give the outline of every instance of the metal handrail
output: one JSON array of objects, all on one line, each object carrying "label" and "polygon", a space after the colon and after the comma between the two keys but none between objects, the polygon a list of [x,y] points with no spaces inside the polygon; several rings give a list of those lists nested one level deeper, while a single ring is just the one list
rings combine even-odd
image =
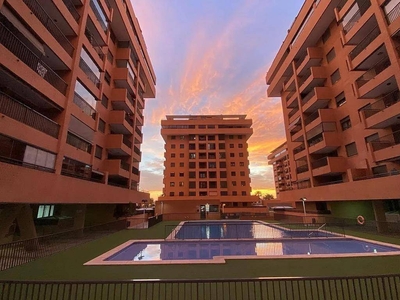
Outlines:
[{"label": "metal handrail", "polygon": [[399,102],[400,100],[400,94],[399,90],[394,90],[396,91],[391,92],[380,98],[375,102],[362,109],[362,110],[366,119],[385,109]]},{"label": "metal handrail", "polygon": [[68,39],[61,30],[55,23],[38,1],[34,0],[23,0],[24,3],[29,7],[32,12],[48,30],[52,35],[60,44],[64,48],[68,54],[72,57],[73,53],[75,49],[74,48]]},{"label": "metal handrail", "polygon": [[81,17],[74,4],[71,0],[63,0],[64,3],[67,8],[70,12],[71,14],[78,23],[80,18]]},{"label": "metal handrail", "polygon": [[324,157],[315,161],[311,162],[311,168],[314,169],[322,167],[328,165],[328,157]]},{"label": "metal handrail", "polygon": [[391,11],[386,14],[388,24],[390,24],[394,22],[400,15],[400,3],[398,3]]},{"label": "metal handrail", "polygon": [[372,147],[373,151],[376,151],[384,149],[392,146],[399,145],[400,143],[400,130],[398,130],[382,137],[369,141]]},{"label": "metal handrail", "polygon": [[129,163],[122,161],[121,160],[120,165],[123,170],[129,171],[130,165]]},{"label": "metal handrail", "polygon": [[69,132],[68,131],[66,142],[70,145],[75,147],[90,154],[92,150],[92,144],[91,144],[88,142]]},{"label": "metal handrail", "polygon": [[68,84],[55,72],[40,58],[32,51],[4,24],[0,21],[0,43],[15,55],[31,69],[53,86],[65,96]]},{"label": "metal handrail", "polygon": [[123,145],[124,143],[127,147],[132,148],[132,142],[125,136],[123,136]]},{"label": "metal handrail", "polygon": [[377,26],[371,30],[365,37],[362,41],[357,44],[357,45],[349,54],[350,59],[352,59],[352,60],[358,56],[371,42],[375,40],[375,38],[379,36],[381,32],[378,26]]},{"label": "metal handrail", "polygon": [[100,80],[91,69],[83,59],[81,57],[79,64],[79,65],[82,70],[87,76],[88,79],[95,84],[95,86],[99,88],[100,86]]},{"label": "metal handrail", "polygon": [[353,16],[343,28],[343,30],[345,34],[349,32],[354,26],[361,17],[361,13],[360,10],[357,10],[357,11]]},{"label": "metal handrail", "polygon": [[0,112],[18,121],[49,135],[55,138],[58,138],[59,131],[60,125],[43,115],[39,113],[33,109],[21,103],[7,94],[0,92]]},{"label": "metal handrail", "polygon": [[99,56],[101,60],[103,60],[105,55],[102,48],[98,42],[88,28],[85,28],[85,35],[89,41],[91,45],[92,45],[95,51]]},{"label": "metal handrail", "polygon": [[74,95],[73,101],[86,115],[90,116],[94,119],[96,119],[96,114],[97,114],[96,110],[89,105],[80,95],[75,92]]},{"label": "metal handrail", "polygon": [[391,65],[389,57],[385,57],[368,70],[355,81],[356,84],[358,88],[362,87],[364,85],[376,76],[378,75]]}]

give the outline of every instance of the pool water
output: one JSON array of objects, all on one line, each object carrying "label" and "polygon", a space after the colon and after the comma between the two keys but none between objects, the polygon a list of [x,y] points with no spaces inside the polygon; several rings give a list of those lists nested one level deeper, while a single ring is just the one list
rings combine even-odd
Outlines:
[{"label": "pool water", "polygon": [[212,259],[216,256],[256,256],[295,255],[329,254],[366,253],[379,253],[395,251],[400,251],[400,249],[392,247],[351,239],[337,239],[333,240],[325,239],[310,239],[308,240],[293,240],[269,241],[184,241],[135,242],[107,258],[106,261],[152,261],[175,260],[201,260]]}]

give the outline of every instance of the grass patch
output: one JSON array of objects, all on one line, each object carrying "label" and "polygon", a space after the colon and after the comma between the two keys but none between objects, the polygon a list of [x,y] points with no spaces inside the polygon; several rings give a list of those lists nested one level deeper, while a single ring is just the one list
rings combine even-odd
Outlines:
[{"label": "grass patch", "polygon": [[[387,256],[340,258],[312,258],[302,259],[228,260],[225,264],[171,265],[100,266],[83,266],[84,263],[105,252],[131,239],[163,239],[170,233],[165,230],[180,222],[162,222],[149,229],[124,230],[102,238],[17,267],[0,272],[0,279],[17,280],[117,280],[140,279],[198,279],[221,278],[244,278],[282,276],[348,276],[394,274],[398,273],[400,269],[400,256]],[[400,244],[399,239],[355,232],[346,231],[346,234],[392,243]]]}]

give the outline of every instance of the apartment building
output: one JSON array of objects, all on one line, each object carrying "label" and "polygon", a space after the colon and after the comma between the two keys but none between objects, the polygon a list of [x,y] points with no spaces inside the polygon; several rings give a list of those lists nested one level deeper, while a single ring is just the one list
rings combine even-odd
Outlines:
[{"label": "apartment building", "polygon": [[292,189],[291,172],[290,167],[290,160],[286,141],[279,146],[271,151],[270,155],[268,156],[269,164],[273,166],[274,178],[275,187],[276,193],[276,199],[279,200],[279,196],[280,192]]},{"label": "apartment building", "polygon": [[279,191],[280,200],[297,200],[297,208],[302,211],[300,198],[306,198],[307,211],[329,212],[334,216],[354,218],[361,214],[367,219],[386,220],[398,218],[400,191],[400,114],[399,90],[400,82],[400,62],[399,58],[400,40],[400,2],[396,0],[334,0],[328,1],[306,0],[293,23],[266,76],[269,97],[281,97],[292,181],[292,190]]},{"label": "apartment building", "polygon": [[39,229],[41,234],[111,221],[123,214],[126,204],[137,203],[149,198],[149,194],[139,192],[142,131],[145,99],[155,97],[155,76],[138,21],[129,0],[65,0],[61,1],[17,0],[0,0],[0,240],[12,236],[15,230],[24,238],[34,237]]},{"label": "apartment building", "polygon": [[258,198],[251,195],[250,176],[247,141],[253,133],[251,119],[246,119],[246,115],[171,115],[161,122],[161,134],[165,142],[164,183],[163,194],[157,201],[156,212],[172,218],[187,219],[217,219],[221,217],[228,217],[240,214],[266,213],[266,207],[256,206]]}]

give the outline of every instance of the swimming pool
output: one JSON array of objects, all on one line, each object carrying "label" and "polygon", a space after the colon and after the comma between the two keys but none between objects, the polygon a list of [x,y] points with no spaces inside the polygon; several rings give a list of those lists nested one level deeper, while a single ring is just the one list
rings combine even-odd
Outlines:
[{"label": "swimming pool", "polygon": [[179,239],[183,240],[194,239],[258,239],[281,238],[297,238],[320,237],[330,237],[341,236],[324,230],[319,230],[316,228],[306,228],[294,230],[258,221],[219,221],[197,222],[190,221],[188,222],[183,222],[176,227],[169,236],[168,239]]}]

